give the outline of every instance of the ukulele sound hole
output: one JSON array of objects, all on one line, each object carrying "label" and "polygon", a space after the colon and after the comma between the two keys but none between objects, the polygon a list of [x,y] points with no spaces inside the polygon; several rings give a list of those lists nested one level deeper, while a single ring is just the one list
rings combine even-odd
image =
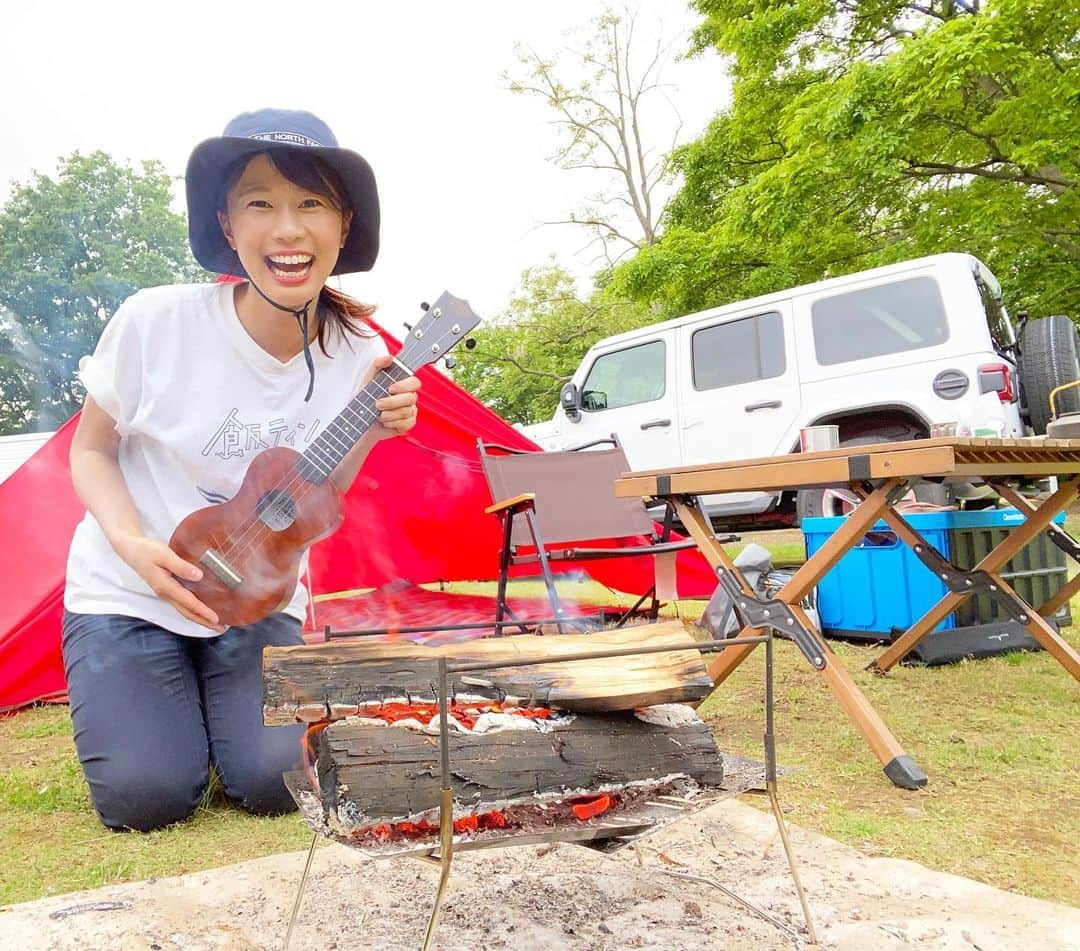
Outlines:
[{"label": "ukulele sound hole", "polygon": [[269,528],[274,531],[282,531],[290,527],[296,519],[296,503],[288,493],[282,490],[272,490],[264,495],[260,500],[257,507],[258,518]]}]

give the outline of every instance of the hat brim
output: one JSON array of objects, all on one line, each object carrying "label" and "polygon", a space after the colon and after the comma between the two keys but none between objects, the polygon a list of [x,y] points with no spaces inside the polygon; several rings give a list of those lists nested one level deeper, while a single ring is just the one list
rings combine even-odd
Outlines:
[{"label": "hat brim", "polygon": [[193,151],[188,161],[185,177],[190,245],[194,256],[200,265],[214,273],[247,276],[235,253],[226,240],[217,217],[217,200],[225,169],[237,159],[274,149],[287,149],[314,154],[335,169],[342,181],[353,211],[353,217],[348,235],[331,275],[370,270],[378,256],[380,219],[379,199],[374,175],[368,162],[357,153],[343,148],[290,145],[237,137],[220,137],[203,141]]}]

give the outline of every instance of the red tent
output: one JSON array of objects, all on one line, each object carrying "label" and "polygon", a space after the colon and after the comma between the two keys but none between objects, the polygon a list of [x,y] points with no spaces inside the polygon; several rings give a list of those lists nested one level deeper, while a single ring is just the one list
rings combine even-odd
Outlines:
[{"label": "red tent", "polygon": [[[476,452],[476,438],[517,448],[536,448],[527,438],[439,372],[427,366],[420,371],[423,385],[420,419],[410,435],[377,445],[345,500],[346,522],[336,534],[312,548],[311,585],[317,594],[372,587],[405,578],[415,583],[496,578],[501,537],[497,520],[482,511],[491,501]],[[3,540],[3,597],[0,601],[0,710],[64,696],[65,687],[59,645],[65,563],[71,535],[83,512],[69,481],[68,453],[75,424],[74,417],[44,446],[0,486],[0,536]],[[621,591],[641,593],[652,585],[651,558],[589,563],[589,575]],[[716,579],[702,557],[691,550],[679,554],[679,589],[682,596],[708,597]],[[401,345],[381,329],[392,353]]]}]

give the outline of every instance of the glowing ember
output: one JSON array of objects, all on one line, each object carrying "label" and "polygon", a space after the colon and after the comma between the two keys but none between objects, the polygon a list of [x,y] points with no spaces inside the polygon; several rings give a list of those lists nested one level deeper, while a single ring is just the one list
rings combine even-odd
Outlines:
[{"label": "glowing ember", "polygon": [[[573,794],[562,800],[516,804],[497,809],[460,816],[453,821],[454,836],[470,838],[483,833],[502,830],[534,830],[555,827],[563,823],[585,823],[619,809],[624,797],[618,793]],[[481,717],[487,714],[502,714],[532,720],[556,720],[562,713],[546,707],[520,707],[472,697],[467,701],[455,701],[448,706],[448,714],[459,727],[472,731]],[[426,818],[410,821],[382,822],[351,831],[347,837],[356,844],[367,843],[371,845],[430,839],[439,835],[439,823]],[[362,716],[367,720],[377,720],[389,725],[399,724],[427,726],[439,717],[438,703],[388,701],[364,710]],[[310,724],[304,738],[304,765],[313,789],[318,793],[319,786],[314,767],[317,736],[332,722],[327,720]]]},{"label": "glowing ember", "polygon": [[607,812],[613,805],[612,797],[606,794],[602,794],[593,797],[570,800],[570,806],[575,816],[580,820],[584,821]]},{"label": "glowing ember", "polygon": [[[550,719],[553,715],[553,710],[545,707],[533,707],[527,708],[511,706],[507,707],[497,701],[485,702],[453,702],[448,707],[448,712],[459,724],[471,730],[480,716],[486,713],[505,713],[531,719]],[[438,704],[418,703],[388,702],[362,714],[366,717],[381,720],[389,725],[404,720],[414,720],[426,725],[439,716]]]},{"label": "glowing ember", "polygon": [[[439,833],[439,824],[427,821],[414,822],[382,823],[353,835],[385,842],[400,838],[413,839],[432,837]],[[453,821],[453,831],[455,835],[460,835],[507,828],[508,822],[504,815],[497,811],[490,811],[485,813],[466,816]]]}]

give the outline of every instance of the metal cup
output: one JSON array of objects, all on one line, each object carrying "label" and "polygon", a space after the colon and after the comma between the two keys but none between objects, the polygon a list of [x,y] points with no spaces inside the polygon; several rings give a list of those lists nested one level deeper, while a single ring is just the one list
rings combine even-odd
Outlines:
[{"label": "metal cup", "polygon": [[839,447],[839,427],[835,425],[822,425],[804,428],[800,430],[800,450],[802,453],[835,449]]}]

